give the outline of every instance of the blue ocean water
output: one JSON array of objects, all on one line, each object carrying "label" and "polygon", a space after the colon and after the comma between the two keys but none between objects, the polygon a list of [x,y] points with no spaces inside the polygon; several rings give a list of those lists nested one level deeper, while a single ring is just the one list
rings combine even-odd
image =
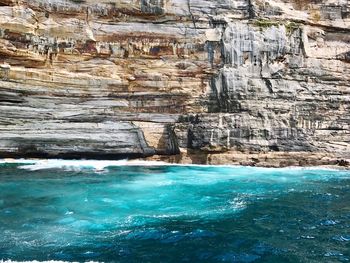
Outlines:
[{"label": "blue ocean water", "polygon": [[96,165],[54,165],[12,164],[2,163],[0,167],[0,259],[21,261],[28,260],[99,261],[110,262],[350,262],[350,171],[311,169],[275,169],[244,167],[195,166],[123,166],[102,165],[96,170]]}]

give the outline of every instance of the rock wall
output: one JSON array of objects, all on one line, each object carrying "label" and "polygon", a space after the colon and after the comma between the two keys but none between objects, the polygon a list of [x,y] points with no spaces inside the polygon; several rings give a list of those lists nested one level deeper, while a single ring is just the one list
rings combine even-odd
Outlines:
[{"label": "rock wall", "polygon": [[[312,159],[314,164],[338,163],[345,166],[350,156],[350,2],[346,0],[216,0],[98,0],[0,0],[0,157],[118,158],[151,157],[181,162],[222,163],[237,163],[281,166],[286,165],[305,165],[305,159]],[[261,153],[269,163],[260,160]]]}]

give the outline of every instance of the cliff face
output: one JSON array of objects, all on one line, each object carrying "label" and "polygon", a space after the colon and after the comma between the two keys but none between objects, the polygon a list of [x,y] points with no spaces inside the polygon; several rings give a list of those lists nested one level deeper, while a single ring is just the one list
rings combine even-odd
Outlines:
[{"label": "cliff face", "polygon": [[350,4],[347,0],[216,0],[98,0],[0,0],[0,156],[6,157],[115,158],[161,156],[156,158],[187,162],[232,163],[270,165],[345,164],[350,156]]}]

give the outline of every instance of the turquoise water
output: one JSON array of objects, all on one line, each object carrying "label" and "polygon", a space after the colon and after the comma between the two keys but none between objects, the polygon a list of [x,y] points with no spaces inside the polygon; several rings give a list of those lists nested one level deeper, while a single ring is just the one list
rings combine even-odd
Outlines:
[{"label": "turquoise water", "polygon": [[271,169],[239,167],[171,166],[128,166],[100,167],[85,165],[42,166],[13,164],[0,164],[0,259],[23,260],[42,260],[129,262],[350,262],[350,171],[291,169]]}]

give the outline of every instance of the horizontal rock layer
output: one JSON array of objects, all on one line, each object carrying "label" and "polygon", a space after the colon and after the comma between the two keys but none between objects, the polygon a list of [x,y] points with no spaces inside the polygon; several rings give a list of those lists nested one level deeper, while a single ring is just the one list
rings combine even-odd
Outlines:
[{"label": "horizontal rock layer", "polygon": [[[333,160],[328,163],[346,164],[350,153],[350,3],[345,0],[298,0],[289,1],[279,0],[133,0],[129,1],[85,0],[0,0],[0,157],[121,158],[172,155],[182,156],[187,151],[206,158],[192,158],[193,162],[237,163],[237,156],[266,154],[287,160],[293,155],[293,165],[306,165],[303,159],[323,155],[321,164],[326,164],[327,156]],[[260,166],[265,163],[252,161]]]}]

